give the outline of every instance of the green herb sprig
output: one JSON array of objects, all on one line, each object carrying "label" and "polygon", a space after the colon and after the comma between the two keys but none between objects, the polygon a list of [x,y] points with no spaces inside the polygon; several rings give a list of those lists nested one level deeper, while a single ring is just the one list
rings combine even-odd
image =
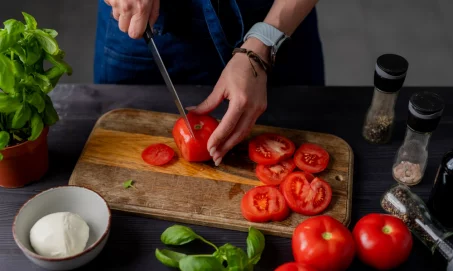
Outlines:
[{"label": "green herb sprig", "polygon": [[[58,115],[48,94],[53,90],[63,74],[72,75],[72,68],[64,60],[65,52],[61,50],[56,40],[58,33],[54,29],[39,28],[36,19],[31,15],[22,11],[25,23],[14,19],[6,20],[3,24],[5,28],[0,28],[0,151],[6,147],[27,141],[34,141],[39,137],[45,126],[50,126],[56,123],[59,119]],[[50,63],[50,68],[44,70],[44,61]],[[0,153],[0,161],[3,157]]]},{"label": "green herb sprig", "polygon": [[258,230],[252,227],[249,228],[247,240],[247,253],[243,250],[228,243],[218,247],[197,234],[191,229],[187,227],[179,225],[173,225],[165,230],[161,236],[161,241],[167,245],[184,245],[197,239],[213,247],[216,251],[212,254],[188,255],[170,250],[166,249],[156,249],[155,255],[158,260],[165,265],[170,267],[177,268],[182,271],[197,271],[208,270],[231,271],[252,271],[254,267],[259,261],[262,253],[265,247],[265,239],[263,234]]}]

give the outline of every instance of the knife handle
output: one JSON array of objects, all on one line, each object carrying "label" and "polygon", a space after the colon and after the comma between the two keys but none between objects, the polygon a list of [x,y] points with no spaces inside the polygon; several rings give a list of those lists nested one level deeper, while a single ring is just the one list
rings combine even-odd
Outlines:
[{"label": "knife handle", "polygon": [[149,41],[150,43],[150,41],[154,36],[153,32],[150,26],[149,27],[149,23],[147,23],[147,26],[144,34],[143,37],[148,45]]}]

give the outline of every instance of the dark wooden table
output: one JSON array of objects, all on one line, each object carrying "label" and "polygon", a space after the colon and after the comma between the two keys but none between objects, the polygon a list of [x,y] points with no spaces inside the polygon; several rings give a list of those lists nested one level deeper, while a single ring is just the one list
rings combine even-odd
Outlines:
[{"label": "dark wooden table", "polygon": [[[372,97],[373,87],[330,87],[324,88],[288,87],[278,89],[269,89],[269,105],[267,110],[257,122],[261,124],[330,133],[340,136],[350,144],[355,154],[355,164],[351,229],[362,216],[372,212],[383,212],[379,204],[379,200],[383,192],[396,181],[392,180],[391,169],[396,150],[402,142],[406,128],[407,106],[410,95],[416,91],[427,90],[437,92],[445,99],[446,107],[442,120],[430,141],[428,166],[423,181],[412,189],[425,200],[427,200],[440,159],[449,148],[453,148],[453,88],[404,88],[400,93],[396,107],[396,124],[392,142],[386,145],[370,145],[361,137],[361,130],[365,114]],[[155,86],[59,85],[51,95],[61,119],[51,130],[49,137],[50,170],[42,180],[21,189],[0,189],[0,270],[40,270],[24,256],[13,240],[11,229],[14,215],[26,200],[37,193],[50,187],[67,184],[75,164],[94,124],[101,115],[115,108],[128,107],[174,113],[178,113],[170,95],[163,86]],[[157,261],[154,255],[155,249],[164,247],[160,240],[161,233],[173,223],[154,219],[122,214],[114,212],[110,238],[103,252],[92,262],[83,269],[93,268],[97,270],[170,270]],[[266,236],[266,247],[261,260],[254,270],[274,270],[278,265],[292,260],[290,239]],[[246,233],[199,226],[188,225],[207,239],[218,245],[228,242],[245,249]],[[432,270],[430,253],[417,239],[409,260],[397,270]],[[212,91],[210,87],[177,86],[184,106],[197,105]],[[187,252],[196,253],[211,252],[209,248],[199,243],[195,243],[184,247]],[[371,270],[356,259],[348,270]],[[220,119],[227,106],[226,102],[212,114]]]}]

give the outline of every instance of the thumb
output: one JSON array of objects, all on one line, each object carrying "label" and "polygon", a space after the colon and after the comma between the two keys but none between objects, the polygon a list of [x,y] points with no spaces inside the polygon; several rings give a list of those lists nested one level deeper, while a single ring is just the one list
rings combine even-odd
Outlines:
[{"label": "thumb", "polygon": [[210,95],[201,103],[197,106],[195,107],[191,107],[185,108],[188,110],[196,114],[206,114],[210,112],[216,108],[221,102],[223,100],[224,90],[223,83],[222,85],[218,84],[217,83],[214,89]]}]

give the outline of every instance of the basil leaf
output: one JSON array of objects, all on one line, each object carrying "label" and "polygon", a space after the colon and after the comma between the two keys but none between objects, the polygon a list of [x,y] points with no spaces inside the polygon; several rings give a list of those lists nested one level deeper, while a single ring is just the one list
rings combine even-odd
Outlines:
[{"label": "basil leaf", "polygon": [[59,119],[58,113],[57,113],[49,96],[45,95],[44,97],[45,103],[44,115],[43,120],[46,125],[50,126],[56,123]]},{"label": "basil leaf", "polygon": [[34,72],[33,74],[36,83],[44,93],[46,93],[50,92],[53,88],[51,83],[48,77],[42,74]]},{"label": "basil leaf", "polygon": [[15,69],[13,64],[11,60],[4,55],[0,53],[0,89],[8,93],[14,93],[15,79],[14,75],[15,73]]},{"label": "basil leaf", "polygon": [[50,29],[44,29],[46,28],[42,29],[45,33],[49,34],[50,36],[54,38],[58,36],[58,32],[56,30]]},{"label": "basil leaf", "polygon": [[38,111],[38,113],[42,113],[44,110],[46,105],[44,100],[42,96],[38,93],[40,92],[33,92],[31,95],[27,96],[27,102],[35,107]]},{"label": "basil leaf", "polygon": [[14,60],[13,63],[14,72],[17,78],[22,78],[24,75],[24,68],[21,62],[17,60]]},{"label": "basil leaf", "polygon": [[3,156],[0,152],[0,161],[3,160]]},{"label": "basil leaf", "polygon": [[228,243],[218,248],[220,249],[213,255],[222,263],[225,259],[227,262],[228,270],[235,271],[244,271],[253,270],[253,264],[249,263],[249,260],[246,253],[243,250]]},{"label": "basil leaf", "polygon": [[33,39],[25,46],[26,56],[26,57],[25,61],[23,61],[26,65],[31,66],[37,62],[41,57],[43,53],[38,41],[37,41]]},{"label": "basil leaf", "polygon": [[64,53],[65,52],[61,51],[56,56],[46,53],[45,55],[45,59],[47,60],[55,66],[56,66],[65,73],[66,73],[69,75],[73,74],[72,73],[72,67],[63,60]]},{"label": "basil leaf", "polygon": [[4,131],[0,131],[0,149],[4,149],[9,143],[10,139],[10,137],[9,133],[8,133]]},{"label": "basil leaf", "polygon": [[11,127],[14,129],[19,129],[25,126],[26,122],[29,121],[32,113],[30,108],[27,104],[23,104],[20,108],[21,109],[17,110],[12,120],[12,122]]},{"label": "basil leaf", "polygon": [[181,271],[202,271],[211,270],[220,271],[227,270],[216,258],[210,255],[208,256],[198,256],[190,255],[181,259],[179,263],[179,267]]},{"label": "basil leaf", "polygon": [[57,41],[49,34],[39,29],[33,30],[33,34],[36,39],[39,43],[44,51],[51,55],[57,55],[60,50]]},{"label": "basil leaf", "polygon": [[179,268],[179,261],[188,255],[184,254],[164,249],[162,250],[156,249],[155,255],[158,260],[165,265],[169,267]]},{"label": "basil leaf", "polygon": [[265,239],[263,234],[258,230],[252,227],[249,228],[249,233],[247,239],[247,253],[251,263],[254,264],[258,263],[261,257],[261,255],[265,247]]},{"label": "basil leaf", "polygon": [[5,30],[11,35],[16,35],[21,33],[24,32],[25,28],[25,25],[21,22],[17,20],[13,19],[9,19],[3,23],[4,25]]},{"label": "basil leaf", "polygon": [[183,245],[188,243],[196,239],[200,239],[200,236],[199,236],[191,229],[187,227],[179,225],[173,225],[165,230],[162,234],[161,236],[161,240],[164,244],[169,245]]},{"label": "basil leaf", "polygon": [[22,22],[18,21],[14,19],[10,19],[4,22],[5,29],[1,30],[0,31],[0,53],[4,52],[20,40],[21,36],[19,35],[24,32],[25,27]]},{"label": "basil leaf", "polygon": [[44,127],[43,122],[40,115],[35,111],[34,111],[31,118],[30,124],[31,130],[31,134],[28,139],[28,140],[33,141],[37,139],[40,135]]},{"label": "basil leaf", "polygon": [[35,30],[37,27],[37,22],[35,18],[31,15],[25,12],[22,12],[22,14],[26,23],[26,29],[29,30]]},{"label": "basil leaf", "polygon": [[21,105],[21,103],[19,99],[6,94],[0,92],[0,113],[4,113],[6,114],[17,111]]}]

